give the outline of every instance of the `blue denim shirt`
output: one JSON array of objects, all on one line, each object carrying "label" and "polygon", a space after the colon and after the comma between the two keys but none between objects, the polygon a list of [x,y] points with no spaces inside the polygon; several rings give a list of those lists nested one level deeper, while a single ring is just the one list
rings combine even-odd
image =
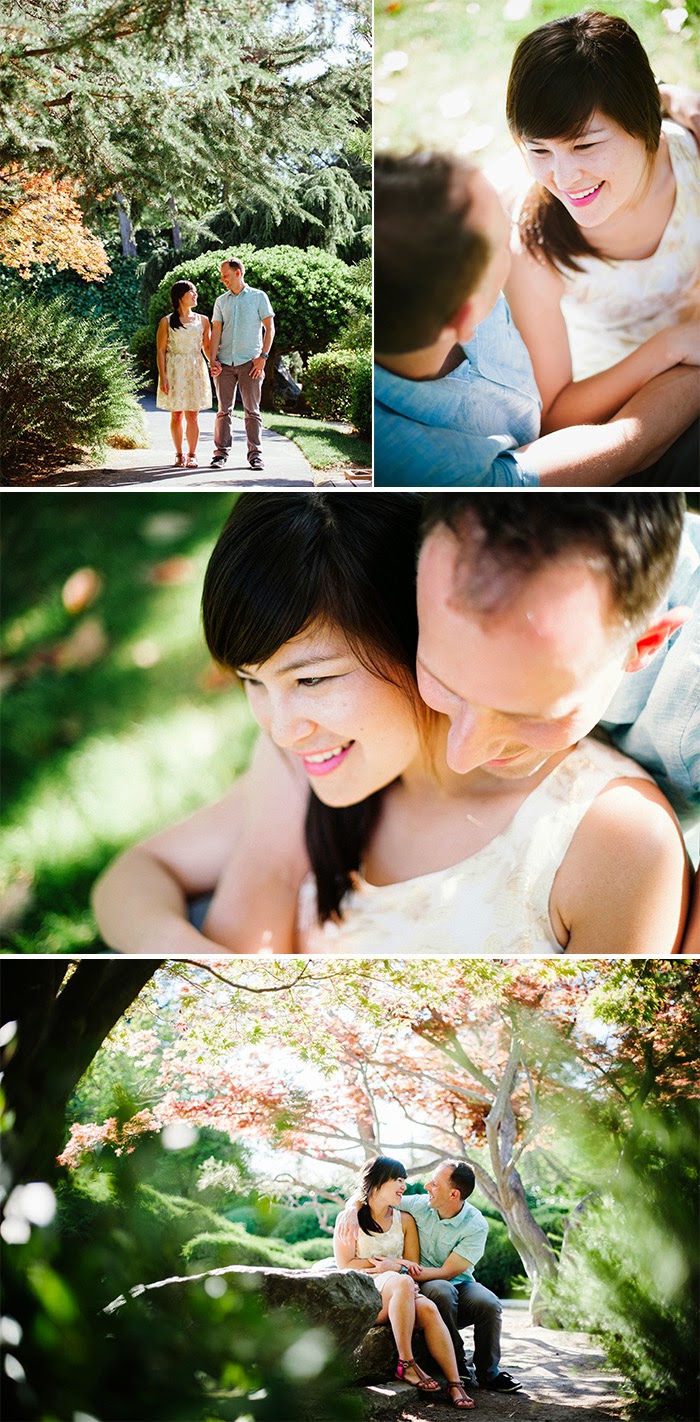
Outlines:
[{"label": "blue denim shirt", "polygon": [[513,455],[511,451],[539,437],[541,404],[527,350],[514,324],[502,294],[493,310],[477,328],[471,341],[463,347],[466,358],[452,373],[435,380],[413,381],[375,366],[375,486],[538,486],[538,475],[525,456]]},{"label": "blue denim shirt", "polygon": [[626,674],[600,724],[619,748],[650,771],[673,805],[685,827],[700,820],[700,516],[688,514],[671,589],[661,609],[685,606],[693,608],[693,616],[641,671]]},{"label": "blue denim shirt", "polygon": [[262,347],[262,319],[274,314],[266,292],[244,285],[239,295],[227,290],[216,298],[211,321],[223,322],[218,357],[222,364],[242,365],[260,354]]}]

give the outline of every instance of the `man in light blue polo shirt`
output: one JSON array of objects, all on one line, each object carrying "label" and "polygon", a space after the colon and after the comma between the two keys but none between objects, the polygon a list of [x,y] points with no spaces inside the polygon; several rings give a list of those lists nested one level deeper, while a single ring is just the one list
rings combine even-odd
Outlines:
[{"label": "man in light blue polo shirt", "polygon": [[[488,1223],[480,1211],[467,1202],[475,1187],[475,1172],[466,1162],[449,1161],[439,1165],[426,1185],[426,1194],[403,1195],[400,1208],[413,1216],[418,1230],[420,1247],[420,1264],[410,1266],[410,1271],[425,1295],[434,1301],[450,1332],[460,1375],[469,1376],[460,1328],[474,1325],[474,1366],[479,1386],[502,1394],[520,1390],[521,1384],[499,1369],[502,1307],[496,1295],[473,1279],[473,1269],[483,1255],[488,1232]],[[343,1236],[349,1243],[357,1237],[357,1209],[354,1197],[337,1223]]]},{"label": "man in light blue polo shirt", "polygon": [[267,294],[244,283],[244,264],[236,257],[221,263],[221,279],[227,291],[216,299],[212,319],[210,368],[216,383],[218,407],[214,431],[215,452],[211,464],[213,468],[223,468],[227,462],[231,447],[231,415],[237,388],[240,388],[244,408],[248,463],[253,470],[262,470],[260,399],[266,361],[274,339],[274,314]]},{"label": "man in light blue polo shirt", "polygon": [[375,407],[375,484],[379,486],[480,486],[529,488],[566,485],[609,485],[644,469],[643,484],[683,486],[688,451],[680,437],[696,415],[695,375],[690,367],[650,382],[621,408],[607,424],[577,426],[540,437],[540,402],[529,356],[500,291],[510,270],[509,224],[497,194],[481,172],[463,160],[442,154],[420,153],[404,158],[378,154],[375,163],[374,233]]}]

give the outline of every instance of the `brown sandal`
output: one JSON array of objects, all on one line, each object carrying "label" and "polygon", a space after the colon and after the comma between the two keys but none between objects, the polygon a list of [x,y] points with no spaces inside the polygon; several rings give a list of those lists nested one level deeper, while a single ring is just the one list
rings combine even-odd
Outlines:
[{"label": "brown sandal", "polygon": [[[466,1410],[474,1408],[475,1405],[473,1400],[467,1393],[460,1379],[452,1382],[448,1381],[446,1385],[444,1399],[449,1405],[460,1410]],[[457,1395],[455,1396],[455,1390],[457,1390]]]},{"label": "brown sandal", "polygon": [[184,454],[180,453],[176,454],[174,462],[174,467],[185,467],[186,460]]},{"label": "brown sandal", "polygon": [[185,461],[185,467],[190,468],[198,468],[198,460],[196,454],[187,454]]},{"label": "brown sandal", "polygon": [[[419,1366],[413,1358],[399,1359],[395,1374],[398,1379],[406,1381],[412,1386],[423,1392],[433,1392],[440,1391],[439,1384]],[[410,1379],[406,1378],[406,1373],[410,1368],[414,1369],[418,1377],[418,1383],[411,1383]]]}]

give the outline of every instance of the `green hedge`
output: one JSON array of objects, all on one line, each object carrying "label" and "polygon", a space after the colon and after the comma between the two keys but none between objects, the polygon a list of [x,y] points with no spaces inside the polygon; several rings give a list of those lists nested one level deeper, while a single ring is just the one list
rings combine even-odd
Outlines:
[{"label": "green hedge", "polygon": [[0,454],[4,474],[43,474],[79,461],[87,454],[97,455],[110,438],[125,425],[133,426],[137,416],[136,396],[137,384],[131,365],[120,349],[116,330],[94,315],[77,316],[65,298],[51,300],[27,295],[22,298],[0,299],[0,402],[3,414],[0,436]]},{"label": "green hedge", "polygon": [[[245,263],[247,284],[266,290],[275,313],[276,348],[283,353],[298,350],[305,357],[326,348],[356,312],[368,312],[370,304],[368,288],[358,285],[353,268],[326,252],[313,248],[303,250],[288,246],[259,249],[243,243],[234,253]],[[162,280],[150,302],[147,329],[154,343],[159,320],[170,311],[169,290],[176,280],[191,280],[198,286],[199,310],[211,317],[216,297],[223,292],[220,277],[220,263],[235,254],[228,248],[205,253],[172,269]],[[139,330],[136,344],[145,350],[146,338]]]},{"label": "green hedge", "polygon": [[352,422],[361,436],[368,439],[371,435],[372,423],[373,390],[372,385],[372,364],[371,355],[363,353],[359,356],[352,381],[351,402],[351,416]]},{"label": "green hedge", "polygon": [[0,266],[0,296],[22,298],[26,296],[48,301],[63,297],[70,312],[76,317],[102,317],[117,330],[123,343],[128,344],[143,319],[140,300],[140,284],[137,259],[110,254],[111,274],[101,282],[85,280],[71,270],[59,271],[50,266],[36,268],[27,279],[20,278],[10,269]]},{"label": "green hedge", "polygon": [[352,351],[330,350],[310,357],[306,366],[303,385],[304,398],[312,414],[322,420],[350,421],[352,417],[354,387],[361,356]]}]

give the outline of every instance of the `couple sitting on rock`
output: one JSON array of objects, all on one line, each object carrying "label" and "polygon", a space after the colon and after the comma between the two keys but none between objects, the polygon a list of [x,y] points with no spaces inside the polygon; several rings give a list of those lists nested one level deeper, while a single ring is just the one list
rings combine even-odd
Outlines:
[{"label": "couple sitting on rock", "polygon": [[426,1393],[439,1392],[439,1384],[417,1364],[412,1355],[412,1337],[415,1327],[423,1330],[426,1346],[444,1373],[448,1400],[461,1411],[475,1406],[462,1381],[471,1381],[459,1328],[474,1325],[474,1366],[479,1387],[508,1394],[522,1386],[500,1368],[501,1304],[493,1293],[473,1279],[473,1268],[483,1254],[488,1230],[486,1218],[467,1201],[475,1186],[474,1170],[466,1163],[445,1162],[436,1169],[426,1186],[426,1194],[406,1196],[406,1169],[399,1161],[380,1156],[366,1162],[355,1194],[335,1223],[334,1252],[337,1267],[367,1272],[381,1294],[381,1306],[376,1322],[390,1324],[399,1354],[397,1376]]}]

